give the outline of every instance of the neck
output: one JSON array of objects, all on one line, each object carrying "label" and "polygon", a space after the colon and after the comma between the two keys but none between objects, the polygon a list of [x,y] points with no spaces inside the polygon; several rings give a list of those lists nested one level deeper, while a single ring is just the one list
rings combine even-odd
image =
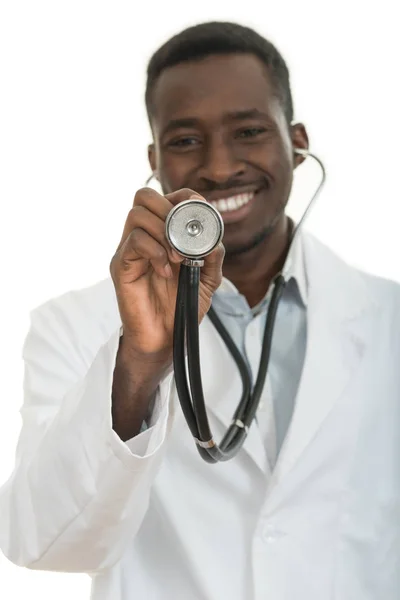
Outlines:
[{"label": "neck", "polygon": [[250,307],[255,306],[266,294],[274,277],[282,270],[288,253],[293,224],[288,217],[284,216],[271,233],[262,242],[252,249],[242,254],[237,254],[230,257],[228,252],[225,258],[223,269],[223,275],[232,282],[241,294],[245,296]]}]

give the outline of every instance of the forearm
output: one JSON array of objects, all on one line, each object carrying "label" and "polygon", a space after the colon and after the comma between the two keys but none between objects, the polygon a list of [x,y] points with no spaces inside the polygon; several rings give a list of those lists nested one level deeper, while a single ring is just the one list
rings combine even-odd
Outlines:
[{"label": "forearm", "polygon": [[135,351],[127,336],[122,335],[117,355],[112,388],[112,419],[113,429],[123,441],[127,441],[140,433],[143,423],[149,416],[149,412],[160,382],[171,367],[172,361],[170,353],[154,356],[144,356]]}]

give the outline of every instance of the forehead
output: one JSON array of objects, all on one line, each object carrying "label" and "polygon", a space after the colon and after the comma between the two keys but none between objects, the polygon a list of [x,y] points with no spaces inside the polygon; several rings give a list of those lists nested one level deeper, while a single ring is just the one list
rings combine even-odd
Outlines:
[{"label": "forehead", "polygon": [[267,67],[255,56],[248,54],[230,54],[232,55],[211,56],[201,60],[184,63],[169,68],[162,72],[153,90],[153,125],[162,128],[169,120],[188,117],[208,121],[222,119],[224,114],[255,109],[273,116],[280,107]]}]

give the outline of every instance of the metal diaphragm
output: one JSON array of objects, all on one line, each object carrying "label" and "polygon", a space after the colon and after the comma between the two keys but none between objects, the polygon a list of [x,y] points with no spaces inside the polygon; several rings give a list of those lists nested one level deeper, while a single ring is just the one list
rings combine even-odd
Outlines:
[{"label": "metal diaphragm", "polygon": [[218,246],[222,239],[224,231],[224,227],[222,218],[219,212],[210,204],[201,200],[191,199],[180,203],[173,208],[168,215],[166,221],[166,236],[172,248],[182,256],[189,259],[196,259],[207,256]]}]

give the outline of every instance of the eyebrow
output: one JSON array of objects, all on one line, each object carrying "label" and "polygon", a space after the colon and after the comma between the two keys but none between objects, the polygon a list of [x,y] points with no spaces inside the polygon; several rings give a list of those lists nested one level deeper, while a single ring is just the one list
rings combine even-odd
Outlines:
[{"label": "eyebrow", "polygon": [[[223,121],[227,122],[232,121],[240,121],[248,119],[261,119],[265,121],[270,120],[267,114],[262,112],[257,109],[250,109],[248,110],[244,110],[227,113],[223,116]],[[195,118],[179,118],[179,119],[171,119],[163,130],[162,135],[169,133],[178,129],[198,127],[200,120]]]},{"label": "eyebrow", "polygon": [[249,109],[251,110],[234,111],[236,112],[227,113],[224,120],[230,121],[234,121],[250,119],[255,119],[270,120],[267,114],[262,112],[257,109]]},{"label": "eyebrow", "polygon": [[199,124],[199,120],[195,118],[182,118],[170,120],[162,132],[162,135],[174,131],[178,129],[195,127]]}]

